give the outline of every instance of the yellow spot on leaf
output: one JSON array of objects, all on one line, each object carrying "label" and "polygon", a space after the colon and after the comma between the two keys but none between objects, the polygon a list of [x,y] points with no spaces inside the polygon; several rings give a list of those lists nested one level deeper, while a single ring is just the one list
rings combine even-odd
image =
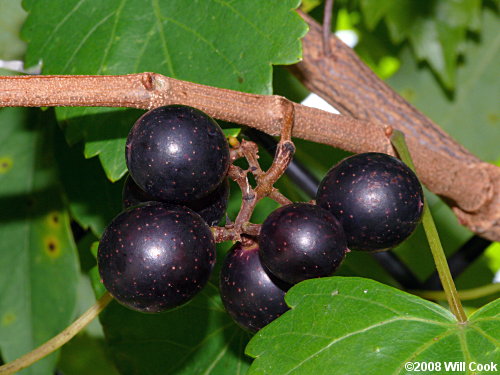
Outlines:
[{"label": "yellow spot on leaf", "polygon": [[487,120],[491,125],[495,125],[497,124],[499,119],[499,115],[496,113],[491,113],[487,115]]},{"label": "yellow spot on leaf", "polygon": [[0,174],[2,174],[6,173],[12,168],[13,162],[12,158],[8,157],[0,157]]},{"label": "yellow spot on leaf", "polygon": [[17,318],[17,317],[14,313],[10,312],[6,312],[2,317],[1,322],[2,326],[7,326],[12,324]]},{"label": "yellow spot on leaf", "polygon": [[50,227],[55,228],[60,228],[61,216],[60,212],[56,211],[51,211],[47,216],[46,221]]},{"label": "yellow spot on leaf", "polygon": [[59,241],[56,237],[52,236],[46,236],[44,239],[44,250],[47,255],[52,258],[56,258],[60,256],[61,252]]}]

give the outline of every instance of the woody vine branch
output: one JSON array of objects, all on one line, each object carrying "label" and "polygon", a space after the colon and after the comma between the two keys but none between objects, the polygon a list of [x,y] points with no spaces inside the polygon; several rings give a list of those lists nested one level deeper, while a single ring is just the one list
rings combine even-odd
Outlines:
[{"label": "woody vine branch", "polygon": [[293,108],[293,126],[292,136],[337,147],[354,153],[375,151],[395,155],[385,132],[389,126],[405,133],[420,178],[429,189],[444,198],[454,211],[461,223],[483,237],[496,241],[500,240],[500,168],[479,160],[375,76],[348,47],[332,35],[330,39],[330,56],[323,54],[322,28],[304,15],[310,25],[310,31],[303,40],[304,60],[291,68],[308,87],[335,105],[343,114],[337,115],[291,102],[282,97],[250,94],[187,82],[152,73],[109,76],[32,76],[0,77],[0,107],[17,106],[35,107],[48,106],[79,106],[124,107],[147,109],[170,104],[181,104],[193,106],[219,119],[253,127],[272,135],[280,134],[282,125],[290,112],[287,108]]}]

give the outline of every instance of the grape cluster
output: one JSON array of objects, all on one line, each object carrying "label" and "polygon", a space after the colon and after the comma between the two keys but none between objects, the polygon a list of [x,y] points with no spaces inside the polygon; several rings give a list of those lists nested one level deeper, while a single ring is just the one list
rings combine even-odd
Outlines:
[{"label": "grape cluster", "polygon": [[225,213],[229,192],[227,173],[229,166],[229,146],[222,130],[214,120],[195,108],[178,105],[172,105],[157,108],[147,112],[136,121],[129,134],[126,145],[126,160],[129,172],[123,191],[123,203],[125,210],[112,220],[107,227],[99,244],[98,265],[103,284],[116,300],[128,307],[142,312],[160,312],[183,304],[188,301],[207,283],[212,271],[216,258],[215,242],[209,226],[218,223]]},{"label": "grape cluster", "polygon": [[[146,312],[160,312],[186,303],[208,282],[215,260],[215,243],[210,227],[218,223],[226,211],[229,192],[228,171],[230,160],[228,143],[222,131],[215,121],[199,110],[187,106],[173,105],[151,110],[138,119],[129,134],[126,147],[126,159],[129,172],[123,191],[124,210],[107,227],[99,244],[98,265],[104,286],[122,304],[136,310]],[[330,276],[338,269],[349,250],[380,251],[394,247],[410,236],[421,219],[423,207],[423,191],[415,174],[398,159],[382,153],[365,153],[346,158],[327,172],[317,192],[316,203],[294,203],[283,206],[272,212],[263,223],[257,240],[237,242],[226,255],[220,271],[219,284],[222,302],[233,320],[246,330],[256,332],[288,310],[284,295],[292,285],[307,279]]]}]

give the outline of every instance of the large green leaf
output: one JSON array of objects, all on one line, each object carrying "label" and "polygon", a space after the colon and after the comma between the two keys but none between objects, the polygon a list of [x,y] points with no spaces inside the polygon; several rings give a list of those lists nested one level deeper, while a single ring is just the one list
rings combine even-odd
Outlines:
[{"label": "large green leaf", "polygon": [[[0,110],[0,123],[2,131],[0,135],[0,255],[0,345],[4,361],[10,361],[30,351],[65,328],[74,316],[78,273],[78,259],[69,224],[69,216],[64,204],[54,165],[52,149],[53,130],[58,131],[53,121],[39,111],[14,108]],[[52,355],[25,370],[24,374],[47,374],[52,371],[56,358]]]},{"label": "large green leaf", "polygon": [[[500,300],[490,303],[471,316],[468,324],[459,324],[449,311],[440,306],[371,280],[358,278],[333,277],[305,281],[292,288],[286,296],[287,303],[291,306],[291,310],[256,334],[247,347],[247,353],[256,358],[248,374],[297,375],[336,375],[341,374],[358,375],[391,375],[413,373],[404,369],[405,362],[455,362],[500,363]],[[443,367],[437,373],[446,373]],[[453,374],[466,374],[463,370]]]},{"label": "large green leaf", "polygon": [[[63,2],[52,0],[41,2],[28,1],[24,3],[29,15],[23,31],[28,43],[26,62],[30,66],[42,60],[44,74],[119,74],[152,71],[185,80],[248,92],[267,94],[272,92],[272,64],[292,64],[301,57],[300,37],[306,32],[305,22],[292,10],[299,5],[299,0],[221,1],[215,0],[193,1],[177,0],[145,2],[141,0],[68,0]],[[84,138],[87,142],[85,153],[87,157],[99,155],[109,179],[116,180],[126,172],[123,157],[124,139],[136,116],[125,116],[115,119],[115,110],[82,109],[62,109],[58,111],[59,119],[75,119],[66,124],[68,140],[72,143]],[[91,119],[85,115],[95,114]]]},{"label": "large green leaf", "polygon": [[460,65],[457,73],[458,79],[454,96],[450,97],[445,93],[441,89],[430,72],[417,65],[407,51],[402,56],[401,68],[398,73],[389,79],[388,83],[398,91],[409,101],[431,118],[467,148],[484,160],[494,162],[500,157],[499,136],[500,132],[499,111],[498,103],[500,78],[498,63],[500,59],[500,36],[498,29],[500,25],[497,15],[489,9],[485,9],[482,22],[483,26],[480,40],[468,40],[465,46],[465,54],[466,58]]}]

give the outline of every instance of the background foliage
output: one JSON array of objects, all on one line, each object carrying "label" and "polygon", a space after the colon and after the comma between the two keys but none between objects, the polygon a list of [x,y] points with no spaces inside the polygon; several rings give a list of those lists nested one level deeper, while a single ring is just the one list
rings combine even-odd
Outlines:
[{"label": "background foliage", "polygon": [[[109,221],[121,210],[121,188],[126,170],[123,155],[125,135],[142,111],[123,109],[62,108],[43,110],[17,108],[0,110],[0,351],[3,362],[12,360],[53,336],[95,300],[90,279],[99,295],[100,285],[91,248]],[[41,63],[43,74],[120,74],[151,71],[195,82],[261,94],[278,93],[298,102],[308,93],[281,65],[291,64],[301,59],[300,40],[307,28],[293,10],[300,2],[296,0],[222,1],[128,1],[68,0],[24,1],[0,0],[0,60],[24,59],[27,68]],[[497,3],[492,1],[336,0],[334,29],[354,29],[360,41],[355,49],[365,61],[403,95],[483,160],[500,162],[498,107],[498,63],[500,47]],[[217,269],[210,284],[191,304],[170,313],[152,316],[132,312],[114,303],[87,330],[56,354],[21,372],[25,374],[48,374],[56,367],[66,374],[109,373],[244,374],[252,359],[243,353],[250,336],[232,323],[217,295]],[[329,329],[323,340],[314,337],[317,353],[346,355],[343,363],[353,358],[339,345],[328,344],[342,335],[331,322],[345,323],[336,313],[340,298],[330,294],[335,290],[359,297],[346,306],[344,316],[367,307],[374,321],[383,322],[388,309],[397,309],[396,302],[404,293],[367,280],[335,278],[301,283],[287,297],[294,309],[257,335],[247,349],[249,355],[259,356],[249,373],[263,373],[266,361],[277,362],[276,375],[294,368],[296,374],[308,374],[332,368],[326,358],[305,352],[302,345],[295,354],[277,358],[280,349]],[[500,362],[499,353],[492,349],[500,336],[498,324],[485,325],[479,320],[499,316],[498,301],[475,314],[475,326],[462,337],[456,333],[444,308],[404,294],[408,304],[400,310],[418,318],[428,313],[439,323],[424,328],[425,322],[415,323],[416,332],[437,329],[446,339],[430,351],[406,348],[380,369],[394,369],[413,354],[435,361],[443,351],[455,353],[458,362],[466,352],[470,357]],[[472,236],[438,198],[428,195],[447,254],[452,254]],[[421,229],[395,252],[423,282],[435,269]],[[297,139],[297,156],[318,178],[347,153]],[[499,267],[499,247],[494,245],[457,280],[459,288],[474,287],[490,283]],[[351,253],[338,275],[366,277],[398,288],[398,283],[368,254]],[[309,198],[283,177],[278,187],[293,200],[305,200]],[[262,200],[252,220],[260,223],[276,205],[269,200]],[[347,334],[370,326],[363,315],[351,319]],[[228,216],[235,218],[241,195],[233,185]],[[322,18],[322,2],[311,0],[302,2],[314,17]],[[479,301],[466,301],[469,312],[497,298],[498,294]],[[380,331],[373,331],[368,338],[392,334],[383,324]],[[219,245],[219,261],[231,244]],[[383,347],[366,357],[377,361]],[[370,306],[368,301],[374,294],[381,306]],[[480,349],[462,350],[457,343]],[[264,165],[271,159],[262,151]],[[307,366],[298,365],[310,355]]]}]

